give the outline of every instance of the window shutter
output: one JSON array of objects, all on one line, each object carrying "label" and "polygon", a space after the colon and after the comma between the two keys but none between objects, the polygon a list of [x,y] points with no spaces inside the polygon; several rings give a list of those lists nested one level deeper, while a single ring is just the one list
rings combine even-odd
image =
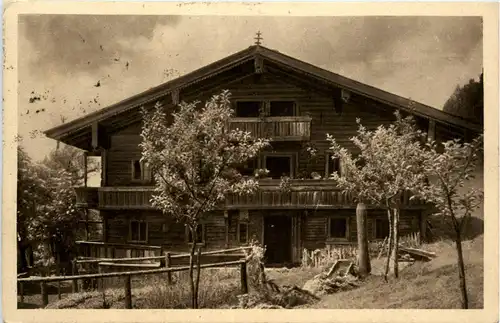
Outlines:
[{"label": "window shutter", "polygon": [[344,177],[348,177],[348,173],[345,167],[344,159],[341,156],[338,160],[340,172],[340,176]]},{"label": "window shutter", "polygon": [[151,181],[151,168],[149,164],[145,162],[142,163],[143,169],[143,180],[147,181]]}]

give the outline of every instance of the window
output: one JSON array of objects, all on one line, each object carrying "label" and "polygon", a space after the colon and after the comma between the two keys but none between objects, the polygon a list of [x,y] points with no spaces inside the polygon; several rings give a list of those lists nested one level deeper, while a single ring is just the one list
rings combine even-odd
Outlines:
[{"label": "window", "polygon": [[[197,239],[196,243],[204,243],[205,239],[205,225],[203,224],[199,224],[197,227]],[[188,242],[189,243],[193,243],[193,238],[190,230],[189,227],[186,227],[186,231]]]},{"label": "window", "polygon": [[151,179],[151,173],[150,168],[148,164],[139,160],[133,160],[132,163],[132,180],[135,181],[150,181]]},{"label": "window", "polygon": [[333,157],[331,153],[327,153],[326,156],[325,175],[326,178],[330,177],[334,172],[337,172],[341,177],[341,173],[340,160],[338,157]]},{"label": "window", "polygon": [[269,115],[278,117],[281,116],[294,116],[295,114],[295,102],[293,101],[271,101],[270,104],[270,108]]},{"label": "window", "polygon": [[244,222],[240,222],[238,226],[238,241],[240,244],[244,244],[248,243],[248,223]]},{"label": "window", "polygon": [[269,172],[268,176],[273,179],[279,179],[283,176],[287,176],[292,177],[293,173],[292,172],[292,156],[265,156],[265,164],[264,166]]},{"label": "window", "polygon": [[348,218],[346,217],[331,217],[330,219],[329,217],[328,228],[328,237],[334,239],[339,239],[344,240],[348,239],[348,234],[349,230],[348,225]]},{"label": "window", "polygon": [[374,233],[375,239],[384,239],[389,236],[389,230],[390,230],[389,226],[389,222],[387,218],[378,218],[380,219],[375,219],[375,224]]},{"label": "window", "polygon": [[148,234],[148,229],[147,222],[143,221],[136,220],[132,220],[130,221],[129,234],[129,240],[132,242],[147,242]]},{"label": "window", "polygon": [[263,103],[259,101],[240,101],[236,103],[236,112],[235,110],[236,117],[259,117]]}]

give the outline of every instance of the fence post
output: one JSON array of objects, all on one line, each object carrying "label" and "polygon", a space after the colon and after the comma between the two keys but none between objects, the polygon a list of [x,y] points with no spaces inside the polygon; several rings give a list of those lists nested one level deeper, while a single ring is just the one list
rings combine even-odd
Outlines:
[{"label": "fence post", "polygon": [[240,277],[241,275],[241,290],[243,294],[249,293],[248,292],[248,288],[247,275],[246,265],[246,261],[242,261],[241,264]]},{"label": "fence post", "polygon": [[124,277],[125,281],[125,308],[128,309],[132,309],[131,290],[131,277],[132,276],[128,275]]},{"label": "fence post", "polygon": [[[78,281],[77,279],[73,279],[72,282],[72,291],[73,293],[77,293],[78,291]],[[77,275],[77,263],[75,258],[72,262],[72,274],[73,276]]]},{"label": "fence post", "polygon": [[[166,252],[165,255],[165,268],[170,268],[171,264],[171,256],[170,252]],[[172,274],[171,272],[167,272],[167,282],[169,285],[172,284]]]},{"label": "fence post", "polygon": [[61,300],[61,281],[58,281],[58,299]]},{"label": "fence post", "polygon": [[20,298],[20,302],[21,304],[24,303],[24,289],[23,282],[19,282],[19,288]]},{"label": "fence post", "polygon": [[[98,290],[101,290],[103,288],[104,284],[104,278],[97,278],[97,284]],[[98,273],[101,274],[102,272],[102,267],[100,263],[98,263]]]},{"label": "fence post", "polygon": [[47,286],[45,281],[42,281],[40,284],[41,289],[42,303],[43,307],[46,307],[48,304],[48,295]]}]

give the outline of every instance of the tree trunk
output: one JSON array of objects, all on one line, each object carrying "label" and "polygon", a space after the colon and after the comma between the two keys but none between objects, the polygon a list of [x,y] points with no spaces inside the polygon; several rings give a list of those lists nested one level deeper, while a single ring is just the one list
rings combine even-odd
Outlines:
[{"label": "tree trunk", "polygon": [[388,246],[387,254],[386,255],[386,260],[384,276],[385,281],[387,281],[390,265],[390,256],[392,251],[393,245],[392,233],[393,231],[393,220],[392,209],[388,208],[387,210],[389,227]]},{"label": "tree trunk", "polygon": [[371,269],[369,254],[367,234],[367,222],[366,224],[367,212],[366,205],[361,202],[357,204],[356,213],[357,230],[358,248],[358,262],[359,273],[361,277],[365,277],[370,273]]},{"label": "tree trunk", "polygon": [[198,298],[199,292],[199,286],[201,271],[200,265],[201,263],[201,247],[199,247],[197,251],[196,265],[197,271],[195,272],[197,272],[195,284],[195,293],[196,307],[197,309],[199,305],[198,302],[199,296]]},{"label": "tree trunk", "polygon": [[462,308],[464,309],[468,309],[468,297],[467,293],[465,273],[465,269],[462,250],[461,233],[460,227],[456,227],[455,230],[456,235],[455,240],[458,259],[459,276],[461,293],[462,297]]},{"label": "tree trunk", "polygon": [[393,273],[395,278],[398,278],[399,274],[398,260],[399,232],[399,223],[400,209],[398,208],[394,208],[393,213],[393,220],[392,231],[393,245],[391,253],[391,258],[393,269]]},{"label": "tree trunk", "polygon": [[193,239],[190,251],[189,275],[190,281],[191,301],[191,305],[192,309],[196,309],[197,307],[197,301],[195,291],[195,281],[193,276],[194,258],[195,249],[196,245],[195,241],[196,237],[196,227],[189,226],[189,230],[191,231],[191,235]]}]

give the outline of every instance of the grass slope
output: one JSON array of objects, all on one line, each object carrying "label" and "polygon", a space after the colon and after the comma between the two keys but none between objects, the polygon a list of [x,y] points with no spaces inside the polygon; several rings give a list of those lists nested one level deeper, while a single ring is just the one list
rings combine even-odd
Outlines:
[{"label": "grass slope", "polygon": [[[308,307],[317,308],[341,309],[460,309],[460,294],[458,282],[458,268],[456,264],[456,253],[454,245],[450,242],[445,241],[425,246],[426,249],[434,251],[438,254],[438,258],[426,263],[416,263],[402,271],[399,279],[392,279],[387,283],[380,276],[370,276],[360,288],[353,290],[325,296],[321,301]],[[466,277],[470,308],[483,308],[483,238],[481,236],[473,240],[464,242],[464,254],[466,266]]]}]

